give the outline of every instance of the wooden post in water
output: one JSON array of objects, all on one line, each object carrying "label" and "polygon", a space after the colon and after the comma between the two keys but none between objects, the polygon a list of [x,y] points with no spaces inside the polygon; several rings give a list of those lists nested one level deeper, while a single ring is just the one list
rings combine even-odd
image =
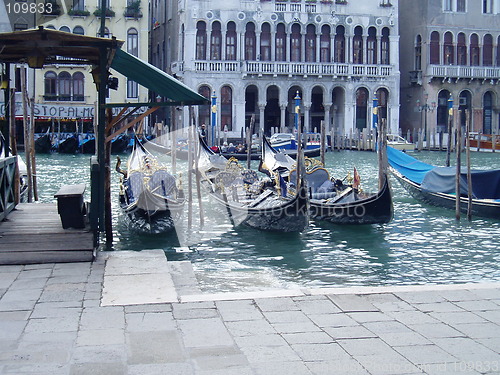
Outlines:
[{"label": "wooden post in water", "polygon": [[467,175],[468,195],[467,218],[470,222],[472,218],[472,180],[471,176],[470,155],[470,138],[469,140],[470,126],[471,118],[470,114],[470,110],[465,110],[466,116],[466,126],[465,130],[466,132],[465,138],[466,136],[466,159]]},{"label": "wooden post in water", "polygon": [[176,175],[176,164],[177,142],[177,116],[176,107],[174,106],[172,107],[171,126],[170,130],[171,138],[171,160],[172,174]]},{"label": "wooden post in water", "polygon": [[453,120],[453,116],[449,114],[448,119],[448,137],[446,150],[447,154],[446,159],[446,167],[449,167],[450,165],[450,157],[452,145],[452,135],[453,123],[452,125]]},{"label": "wooden post in water", "polygon": [[379,182],[378,187],[379,185],[379,191],[381,190],[387,173],[387,160],[386,156],[387,140],[387,126],[386,119],[382,118],[380,122],[380,127],[378,141],[378,156],[379,172],[379,176],[378,180]]},{"label": "wooden post in water", "polygon": [[[199,158],[201,150],[201,145],[199,140],[199,136],[196,131],[196,125],[193,131],[195,141],[194,143],[195,147],[194,148],[194,167],[196,179],[196,186],[198,203],[199,207],[200,227],[203,227],[204,223],[203,208],[201,192],[201,187],[200,174],[198,173],[199,163]],[[193,110],[193,118],[192,120],[193,124],[196,124],[196,119]]]},{"label": "wooden post in water", "polygon": [[26,67],[21,67],[20,69],[22,105],[23,111],[24,144],[27,171],[28,187],[28,203],[32,203],[33,199],[33,194],[32,173],[31,162],[32,160],[31,155],[30,138],[30,134],[28,116],[28,101],[26,87]]},{"label": "wooden post in water", "polygon": [[[187,166],[188,181],[188,230],[190,230],[192,226],[192,197],[193,199],[192,192],[192,178],[193,166],[194,140],[192,128],[195,128],[195,123],[188,120],[188,124],[191,123],[191,126],[188,126],[188,168]],[[194,120],[194,111],[192,106],[189,106],[189,118]]]},{"label": "wooden post in water", "polygon": [[[9,109],[10,113],[9,118],[9,134],[10,140],[8,140],[10,144],[11,151],[11,155],[18,155],[17,144],[16,130],[15,123],[15,88],[10,89],[9,102]],[[14,184],[15,190],[15,195],[14,200],[17,205],[20,201],[20,183],[19,168],[18,163],[16,163]]]},{"label": "wooden post in water", "polygon": [[251,165],[251,158],[252,140],[253,130],[255,122],[255,114],[252,114],[250,121],[249,127],[247,129],[247,169],[250,169]]},{"label": "wooden post in water", "polygon": [[106,114],[104,140],[105,141],[104,148],[105,155],[104,168],[104,216],[105,234],[106,242],[108,246],[112,245],[113,240],[112,223],[112,213],[111,190],[111,169],[110,165],[111,161],[111,139],[106,143],[106,139],[110,134],[112,130],[111,128],[106,131],[107,125],[112,121],[113,117],[111,108],[106,108]]},{"label": "wooden post in water", "polygon": [[461,159],[461,126],[459,122],[460,121],[456,121],[456,131],[455,129],[456,137],[456,144],[455,148],[456,158],[456,167],[455,190],[455,196],[456,194],[455,203],[455,208],[456,220],[459,221],[460,219],[460,197],[461,193],[460,184]]},{"label": "wooden post in water", "polygon": [[33,197],[35,201],[38,201],[37,182],[36,163],[35,146],[34,142],[35,122],[34,111],[35,113],[35,107],[34,98],[30,98],[30,130],[29,134],[30,140],[29,142],[30,146],[31,166],[32,170]]},{"label": "wooden post in water", "polygon": [[324,167],[325,163],[325,159],[326,145],[326,136],[325,121],[323,120],[321,120],[320,133],[320,160]]}]

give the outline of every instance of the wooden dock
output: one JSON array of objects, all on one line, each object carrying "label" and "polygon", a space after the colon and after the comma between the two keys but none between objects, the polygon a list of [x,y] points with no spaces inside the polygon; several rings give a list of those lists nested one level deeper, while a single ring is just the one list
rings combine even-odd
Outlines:
[{"label": "wooden dock", "polygon": [[11,212],[5,220],[0,222],[0,265],[17,264],[51,263],[82,262],[92,261],[95,255],[94,240],[94,234],[89,228],[79,229],[63,229],[56,203],[22,203],[17,205],[15,210]]}]

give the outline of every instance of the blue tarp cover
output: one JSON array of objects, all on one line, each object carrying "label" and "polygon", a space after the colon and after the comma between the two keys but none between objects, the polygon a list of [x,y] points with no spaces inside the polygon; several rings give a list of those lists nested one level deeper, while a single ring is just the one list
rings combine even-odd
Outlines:
[{"label": "blue tarp cover", "polygon": [[[450,194],[455,194],[455,185],[456,167],[436,167],[422,162],[405,153],[387,146],[388,161],[391,166],[413,182],[421,184],[422,190],[433,192],[438,192]],[[471,173],[473,197],[479,199],[500,199],[500,170],[472,170]],[[463,195],[468,195],[467,178],[466,168],[462,168],[460,176],[460,193]]]},{"label": "blue tarp cover", "polygon": [[403,152],[395,149],[391,147],[387,147],[387,153],[389,165],[395,169],[404,176],[417,184],[421,184],[426,174],[435,167],[435,166],[422,162]]}]

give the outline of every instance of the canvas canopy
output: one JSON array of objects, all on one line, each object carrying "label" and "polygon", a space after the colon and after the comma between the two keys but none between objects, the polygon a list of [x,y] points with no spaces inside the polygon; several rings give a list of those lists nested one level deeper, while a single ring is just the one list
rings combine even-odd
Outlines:
[{"label": "canvas canopy", "polygon": [[143,61],[121,49],[117,49],[111,64],[111,68],[122,74],[132,80],[173,102],[172,104],[185,105],[189,105],[208,104],[208,100],[188,87],[178,80],[152,65]]}]

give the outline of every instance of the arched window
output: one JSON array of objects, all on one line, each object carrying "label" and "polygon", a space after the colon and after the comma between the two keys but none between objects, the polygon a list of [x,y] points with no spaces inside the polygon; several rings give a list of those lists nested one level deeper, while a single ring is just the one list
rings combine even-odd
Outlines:
[{"label": "arched window", "polygon": [[212,23],[211,40],[210,59],[213,60],[221,60],[222,48],[221,42],[222,43],[221,37],[222,39],[221,30],[221,26],[220,22],[216,21]]},{"label": "arched window", "polygon": [[485,34],[483,40],[483,66],[492,66],[493,64],[493,39],[491,34]]},{"label": "arched window", "polygon": [[291,52],[290,60],[294,62],[298,62],[301,61],[301,28],[300,24],[296,23],[295,22],[292,26],[291,30],[290,47],[290,54]]},{"label": "arched window", "polygon": [[260,47],[260,60],[265,61],[270,61],[271,59],[271,33],[270,24],[266,22],[267,23],[263,23],[261,30]]},{"label": "arched window", "polygon": [[415,50],[415,70],[419,71],[422,70],[422,39],[421,35],[417,35],[416,39]]},{"label": "arched window", "polygon": [[368,92],[366,88],[359,88],[356,92],[356,129],[362,129],[367,127],[367,120],[368,96]]},{"label": "arched window", "polygon": [[196,57],[194,57],[198,60],[206,60],[206,43],[207,39],[206,28],[206,23],[203,21],[198,21],[197,25],[196,40]]},{"label": "arched window", "polygon": [[493,108],[493,97],[491,92],[487,91],[484,95],[483,100],[483,127],[482,132],[485,134],[492,134],[492,122],[493,116],[492,112]]},{"label": "arched window", "polygon": [[286,38],[285,25],[281,23],[277,25],[276,36],[276,47],[275,45],[276,50],[275,53],[276,53],[275,60],[278,61],[286,61]]},{"label": "arched window", "polygon": [[391,62],[391,49],[389,41],[389,34],[390,36],[389,28],[385,27],[382,30],[382,36],[380,39],[380,50],[381,48],[380,57],[380,63],[385,65],[389,65]]},{"label": "arched window", "polygon": [[357,26],[354,31],[353,44],[353,53],[352,60],[354,64],[362,64],[363,62],[363,54],[362,35],[362,31],[363,31],[361,26]]},{"label": "arched window", "polygon": [[72,77],[73,95],[73,101],[83,101],[85,100],[84,95],[84,74],[81,72],[75,72]]},{"label": "arched window", "polygon": [[467,65],[467,54],[466,37],[464,33],[459,33],[457,39],[457,64],[463,66]]},{"label": "arched window", "polygon": [[496,58],[496,65],[497,67],[500,66],[500,36],[498,36],[497,41]]},{"label": "arched window", "polygon": [[331,30],[329,25],[323,25],[321,29],[320,44],[320,62],[330,62],[331,60],[331,38],[330,34]]},{"label": "arched window", "polygon": [[334,47],[334,61],[336,62],[345,63],[345,30],[344,26],[340,25],[338,27],[337,25],[334,41],[335,46]]},{"label": "arched window", "polygon": [[236,60],[237,46],[237,42],[236,25],[233,21],[229,21],[227,25],[226,38],[226,52],[225,56],[226,60]]},{"label": "arched window", "polygon": [[56,73],[52,71],[49,71],[45,73],[44,78],[44,99],[47,100],[57,100],[57,77]]},{"label": "arched window", "polygon": [[377,64],[377,47],[376,32],[376,28],[374,27],[370,27],[368,31],[367,44],[367,64]]},{"label": "arched window", "polygon": [[138,55],[138,34],[137,29],[133,28],[129,28],[127,32],[127,52],[137,57]]},{"label": "arched window", "polygon": [[444,64],[447,65],[453,65],[454,63],[454,51],[453,40],[453,36],[451,32],[446,32],[444,35],[443,52]]},{"label": "arched window", "polygon": [[79,26],[75,26],[73,29],[73,33],[79,35],[84,35],[84,31],[83,27]]},{"label": "arched window", "polygon": [[389,38],[390,32],[389,28],[383,28],[382,30],[381,43],[381,54],[380,63],[386,65],[390,65],[390,42]]},{"label": "arched window", "polygon": [[65,26],[61,26],[59,29],[59,31],[61,31],[71,33],[71,31],[69,27]]},{"label": "arched window", "polygon": [[470,37],[470,65],[473,66],[479,66],[480,62],[480,54],[479,39],[477,34],[472,34]]},{"label": "arched window", "polygon": [[231,87],[227,86],[223,86],[221,89],[221,130],[224,130],[226,126],[230,132],[232,129],[232,91]]},{"label": "arched window", "polygon": [[245,59],[253,61],[256,60],[256,40],[255,27],[254,23],[250,22],[246,24],[245,37],[244,35],[245,41]]},{"label": "arched window", "polygon": [[[204,104],[206,105],[202,105],[198,106],[198,123],[201,125],[205,125],[205,131],[208,132],[208,127],[210,123],[210,108],[211,108],[210,104]],[[203,85],[198,89],[198,93],[210,101],[211,97],[211,90],[209,86]]]},{"label": "arched window", "polygon": [[316,62],[316,29],[314,25],[310,24],[309,24],[306,29],[305,44],[306,42],[305,51],[306,55],[305,56],[305,61],[308,62]]},{"label": "arched window", "polygon": [[430,64],[440,64],[440,37],[439,32],[435,31],[434,30],[431,34],[430,41],[430,58],[429,60]]},{"label": "arched window", "polygon": [[70,101],[71,99],[71,77],[70,73],[63,71],[65,72],[60,72],[58,78],[58,90],[59,98],[58,96],[59,101]]}]

